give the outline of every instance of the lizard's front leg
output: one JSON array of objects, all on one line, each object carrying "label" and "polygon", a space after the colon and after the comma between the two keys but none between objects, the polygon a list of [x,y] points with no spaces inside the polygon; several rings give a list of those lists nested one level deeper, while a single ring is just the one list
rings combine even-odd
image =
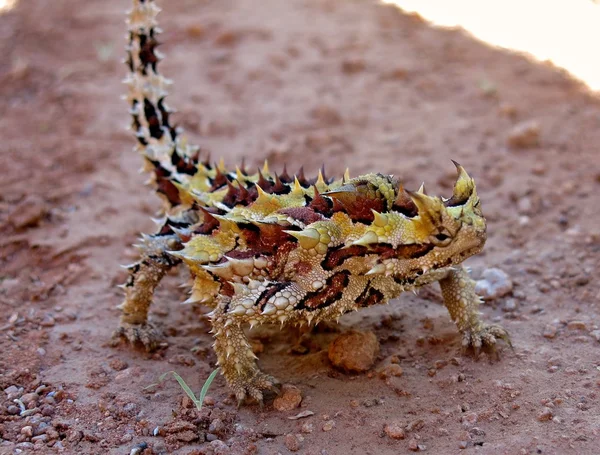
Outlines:
[{"label": "lizard's front leg", "polygon": [[449,312],[452,319],[463,336],[462,344],[465,349],[472,348],[477,356],[481,347],[494,351],[498,339],[502,339],[511,347],[509,333],[500,325],[489,325],[481,321],[478,309],[481,302],[481,297],[475,293],[475,281],[471,279],[468,273],[463,267],[450,269],[445,277],[439,280],[445,305]]},{"label": "lizard's front leg", "polygon": [[240,306],[231,303],[231,297],[222,297],[219,303],[211,315],[212,329],[215,339],[214,347],[222,373],[228,384],[235,393],[239,406],[249,395],[262,405],[263,399],[263,390],[274,390],[278,382],[275,378],[264,373],[258,368],[257,359],[244,332],[243,327],[247,321],[247,316],[242,315],[239,310]]}]

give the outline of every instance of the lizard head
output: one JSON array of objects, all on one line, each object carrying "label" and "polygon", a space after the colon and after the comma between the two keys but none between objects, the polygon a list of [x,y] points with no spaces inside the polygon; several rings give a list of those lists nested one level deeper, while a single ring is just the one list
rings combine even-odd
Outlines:
[{"label": "lizard head", "polygon": [[455,163],[458,174],[451,199],[428,196],[422,188],[416,192],[406,191],[401,185],[397,185],[395,201],[389,211],[381,212],[374,212],[374,218],[361,237],[351,244],[368,247],[371,252],[379,254],[369,274],[381,274],[396,276],[403,278],[414,278],[430,271],[458,264],[467,258],[481,251],[486,239],[486,223],[482,213],[474,181],[459,164]]}]

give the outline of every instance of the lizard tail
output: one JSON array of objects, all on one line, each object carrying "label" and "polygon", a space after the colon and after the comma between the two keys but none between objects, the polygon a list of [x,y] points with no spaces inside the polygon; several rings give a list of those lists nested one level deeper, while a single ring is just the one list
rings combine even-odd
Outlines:
[{"label": "lizard tail", "polygon": [[127,23],[128,39],[126,64],[129,71],[124,81],[127,86],[126,100],[129,105],[132,119],[131,127],[137,139],[136,149],[144,158],[144,170],[153,174],[151,179],[158,193],[163,195],[167,203],[167,210],[181,204],[179,192],[177,188],[178,178],[195,170],[199,159],[199,148],[188,144],[180,129],[171,124],[170,115],[173,111],[166,105],[167,88],[172,82],[160,74],[157,68],[162,56],[156,49],[158,45],[157,36],[161,31],[157,26],[156,17],[160,10],[153,0],[133,0],[133,8],[128,14]]}]

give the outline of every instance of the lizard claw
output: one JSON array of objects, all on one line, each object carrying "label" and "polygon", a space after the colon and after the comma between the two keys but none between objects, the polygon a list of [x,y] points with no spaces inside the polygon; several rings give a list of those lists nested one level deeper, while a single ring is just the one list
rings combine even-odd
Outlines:
[{"label": "lizard claw", "polygon": [[279,381],[275,378],[271,376],[258,371],[254,375],[249,381],[234,383],[232,386],[237,399],[238,408],[244,403],[247,397],[254,399],[258,403],[261,408],[264,406],[263,399],[263,391],[269,391],[278,392]]},{"label": "lizard claw", "polygon": [[464,351],[472,350],[475,358],[477,359],[482,350],[491,354],[493,354],[498,358],[499,356],[496,349],[498,339],[503,340],[512,350],[512,344],[508,333],[501,325],[489,325],[483,324],[473,329],[468,329],[463,332],[462,346]]},{"label": "lizard claw", "polygon": [[149,352],[159,349],[164,342],[164,338],[160,330],[153,324],[149,322],[141,324],[137,324],[121,323],[118,329],[113,332],[111,343],[112,346],[117,346],[124,339],[132,345],[141,345]]}]

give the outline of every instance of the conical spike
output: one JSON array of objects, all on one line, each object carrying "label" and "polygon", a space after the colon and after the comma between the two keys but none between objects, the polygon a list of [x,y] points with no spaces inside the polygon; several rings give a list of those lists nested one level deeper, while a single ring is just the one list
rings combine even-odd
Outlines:
[{"label": "conical spike", "polygon": [[245,173],[239,168],[241,167],[236,166],[236,179],[238,182],[239,183],[244,181],[245,179]]},{"label": "conical spike", "polygon": [[457,170],[457,179],[455,183],[451,199],[445,202],[445,206],[456,206],[464,204],[472,195],[475,187],[473,179],[468,174],[464,168],[456,161],[452,160]]},{"label": "conical spike", "polygon": [[223,172],[226,172],[226,168],[224,158],[221,157],[217,165],[218,169],[219,169]]},{"label": "conical spike", "polygon": [[417,215],[417,208],[407,192],[404,188],[403,184],[399,182],[397,188],[395,201],[394,202],[392,208],[407,216],[412,217]]},{"label": "conical spike", "polygon": [[326,182],[323,174],[321,170],[319,170],[317,179],[316,184],[315,182],[316,187],[326,187]]},{"label": "conical spike", "polygon": [[387,225],[388,221],[388,217],[384,214],[382,214],[374,210],[372,210],[372,212],[374,216],[373,224],[378,227],[383,227]]},{"label": "conical spike", "polygon": [[269,189],[271,185],[270,182],[265,179],[262,172],[261,173],[260,167],[257,171],[258,175],[259,176],[256,184],[260,187],[267,190]]},{"label": "conical spike", "polygon": [[274,175],[275,181],[275,183],[272,189],[275,194],[280,193],[284,191],[285,191],[286,187],[276,172]]},{"label": "conical spike", "polygon": [[422,183],[417,191],[417,193],[419,193],[425,195],[427,194],[425,189],[425,185],[423,181]]},{"label": "conical spike", "polygon": [[245,177],[247,174],[247,172],[245,168],[245,157],[242,157],[241,160],[240,166],[240,170]]},{"label": "conical spike", "polygon": [[292,180],[288,173],[286,164],[284,162],[283,170],[280,176],[282,182],[287,183],[291,183],[292,181]]},{"label": "conical spike", "polygon": [[368,246],[372,245],[373,244],[379,243],[379,239],[377,235],[372,231],[367,231],[362,237],[355,241],[351,243],[351,245]]},{"label": "conical spike", "polygon": [[317,212],[322,213],[328,212],[330,209],[330,203],[320,194],[318,189],[316,185],[313,187],[314,191],[314,195],[312,200],[308,206]]},{"label": "conical spike", "polygon": [[386,271],[386,266],[383,264],[378,264],[365,273],[365,275],[384,274]]},{"label": "conical spike", "polygon": [[295,177],[294,180],[294,186],[292,190],[292,193],[296,195],[301,194],[299,195],[303,194],[303,189],[301,184],[297,177]]},{"label": "conical spike", "polygon": [[324,162],[322,165],[319,173],[321,174],[322,178],[326,185],[328,183],[328,179],[326,175],[325,166]]},{"label": "conical spike", "polygon": [[422,222],[425,222],[430,224],[427,228],[433,228],[441,222],[442,210],[445,210],[441,199],[432,197],[416,192],[407,191],[408,194],[417,208],[419,216]]},{"label": "conical spike", "polygon": [[233,271],[231,267],[225,263],[225,265],[219,265],[215,266],[209,265],[202,265],[203,269],[213,274],[225,279],[229,279],[233,278]]},{"label": "conical spike", "polygon": [[298,173],[296,175],[297,179],[296,180],[303,186],[308,184],[304,173],[304,169],[303,166],[301,166]]},{"label": "conical spike", "polygon": [[206,169],[210,167],[211,153],[210,151],[207,151],[207,153],[206,157],[202,162],[202,163]]},{"label": "conical spike", "polygon": [[345,172],[343,176],[343,181],[344,183],[350,181],[351,179],[349,168],[346,168]]},{"label": "conical spike", "polygon": [[302,231],[298,231],[284,230],[283,232],[288,234],[296,238],[301,246],[306,249],[311,249],[315,247],[320,241],[320,235],[318,231],[314,229],[310,228]]},{"label": "conical spike", "polygon": [[260,201],[266,201],[270,199],[270,198],[269,194],[264,191],[259,185],[256,185],[256,187],[258,195],[256,202],[258,203]]},{"label": "conical spike", "polygon": [[243,184],[242,182],[238,180],[237,182],[239,187],[239,194],[240,200],[247,200],[249,193],[247,189]]},{"label": "conical spike", "polygon": [[215,176],[212,180],[212,188],[215,189],[219,188],[226,184],[229,180],[225,174],[221,171],[221,170],[216,163],[215,166]]},{"label": "conical spike", "polygon": [[270,315],[276,313],[277,309],[273,304],[269,303],[267,303],[264,308],[261,314],[264,315]]},{"label": "conical spike", "polygon": [[225,256],[227,259],[236,275],[242,276],[246,276],[252,273],[254,269],[254,258],[244,259],[237,259]]},{"label": "conical spike", "polygon": [[269,175],[270,175],[269,167],[268,162],[268,160],[265,160],[263,165],[263,169],[262,170],[264,174]]}]

